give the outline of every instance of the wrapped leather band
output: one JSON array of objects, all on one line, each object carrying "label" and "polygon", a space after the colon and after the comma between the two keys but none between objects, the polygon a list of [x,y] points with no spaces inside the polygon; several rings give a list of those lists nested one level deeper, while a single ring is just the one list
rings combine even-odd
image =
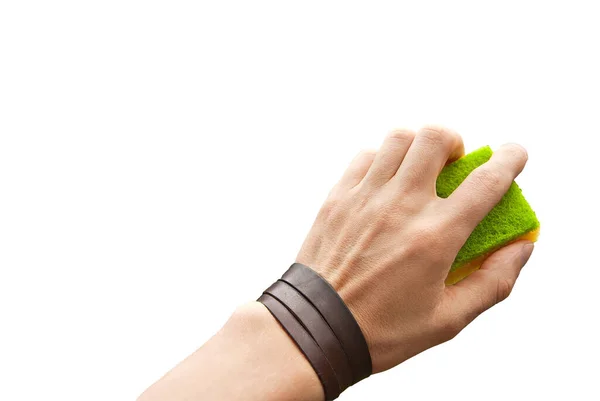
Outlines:
[{"label": "wrapped leather band", "polygon": [[264,304],[302,351],[317,374],[323,386],[326,400],[333,400],[349,386],[369,376],[372,372],[372,364],[367,343],[359,326],[352,314],[334,288],[323,278],[310,268],[295,262],[282,277],[282,278],[268,288],[258,300]]},{"label": "wrapped leather band", "polygon": [[348,357],[353,374],[353,384],[371,375],[372,371],[372,363],[367,343],[359,326],[352,314],[334,288],[323,278],[313,270],[306,266],[295,262],[280,279],[291,285],[308,299],[325,319],[340,342]]},{"label": "wrapped leather band", "polygon": [[308,300],[293,287],[283,281],[278,280],[263,293],[271,295],[287,306],[292,313],[314,339],[322,350],[334,371],[341,392],[351,385],[353,376],[347,356],[339,341],[327,323],[321,315]]},{"label": "wrapped leather band", "polygon": [[257,300],[264,304],[298,346],[309,362],[319,378],[323,386],[326,400],[332,400],[338,397],[341,391],[333,370],[323,352],[312,337],[297,320],[294,316],[279,300],[268,294],[263,294]]}]

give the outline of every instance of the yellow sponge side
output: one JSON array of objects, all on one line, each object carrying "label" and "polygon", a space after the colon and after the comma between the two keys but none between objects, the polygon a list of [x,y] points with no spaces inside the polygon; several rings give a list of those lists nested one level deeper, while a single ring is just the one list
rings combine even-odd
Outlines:
[{"label": "yellow sponge side", "polygon": [[[493,252],[493,251],[480,256],[473,260],[464,264],[455,270],[454,271],[450,271],[445,281],[445,285],[452,285],[462,280],[475,271],[478,270],[485,261]],[[516,242],[520,240],[525,240],[533,242],[536,242],[539,236],[540,229],[539,227],[529,232],[508,243],[504,244],[503,246],[509,245],[511,243]]]}]

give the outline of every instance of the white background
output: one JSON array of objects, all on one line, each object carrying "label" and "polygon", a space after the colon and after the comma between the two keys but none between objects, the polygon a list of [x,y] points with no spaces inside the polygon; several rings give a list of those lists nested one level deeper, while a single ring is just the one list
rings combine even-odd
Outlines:
[{"label": "white background", "polygon": [[237,305],[253,299],[292,262],[322,201],[350,160],[361,148],[375,148],[392,127],[418,128],[423,123],[442,123],[462,133],[468,150],[513,141],[523,144],[530,152],[529,166],[518,180],[542,223],[541,238],[511,297],[475,321],[455,339],[349,389],[341,400],[467,400],[598,399],[599,321],[598,280],[598,147],[600,99],[599,24],[594,2],[409,2],[355,4],[351,2],[46,1],[4,0],[0,9],[0,400],[133,400],[151,383],[209,338],[223,323]]}]

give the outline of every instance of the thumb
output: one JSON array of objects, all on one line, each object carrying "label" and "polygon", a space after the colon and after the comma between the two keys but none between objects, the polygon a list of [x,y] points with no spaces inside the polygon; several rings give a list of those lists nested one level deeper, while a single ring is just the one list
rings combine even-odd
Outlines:
[{"label": "thumb", "polygon": [[511,292],[522,267],[526,264],[534,249],[533,243],[529,241],[518,241],[495,252],[485,260],[481,268],[460,282],[446,288],[450,304],[449,308],[454,316],[460,319],[465,326],[486,310],[507,298]]}]

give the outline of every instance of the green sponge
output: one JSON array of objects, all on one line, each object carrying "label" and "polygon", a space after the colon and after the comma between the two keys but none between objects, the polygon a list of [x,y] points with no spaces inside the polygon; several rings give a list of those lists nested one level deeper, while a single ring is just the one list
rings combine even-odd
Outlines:
[{"label": "green sponge", "polygon": [[[477,226],[456,256],[445,284],[451,285],[459,281],[480,267],[486,257],[496,250],[509,243],[520,239],[537,240],[540,224],[534,212],[524,197],[520,188],[513,182],[508,191],[501,200]],[[492,152],[491,147],[485,146],[461,158],[445,167],[440,174],[436,183],[438,196],[446,198],[460,185],[470,172],[490,159]]]}]

